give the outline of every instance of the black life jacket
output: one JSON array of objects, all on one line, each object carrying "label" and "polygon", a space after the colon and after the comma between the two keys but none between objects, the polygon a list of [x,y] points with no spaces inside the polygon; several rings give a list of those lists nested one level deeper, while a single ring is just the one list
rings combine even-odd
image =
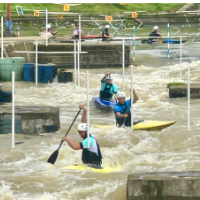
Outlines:
[{"label": "black life jacket", "polygon": [[[154,37],[159,37],[161,35],[159,34],[155,31],[152,32],[148,35],[151,37],[156,36]],[[150,41],[157,40],[159,38],[149,38]]]},{"label": "black life jacket", "polygon": [[97,144],[98,152],[98,156],[96,153],[92,152],[88,151],[90,150],[84,149],[82,151],[82,161],[84,164],[88,164],[100,166],[102,163],[102,155],[100,150],[99,145],[96,140],[95,138],[95,140]]},{"label": "black life jacket", "polygon": [[109,36],[108,30],[106,29],[104,29],[102,33],[102,41],[105,41],[111,38],[108,38],[104,37],[104,34],[108,36]]},{"label": "black life jacket", "polygon": [[113,86],[111,82],[110,87],[107,87],[107,83],[105,86],[103,91],[100,91],[100,99],[109,101],[112,97],[114,95],[110,93],[111,88],[113,87]]}]

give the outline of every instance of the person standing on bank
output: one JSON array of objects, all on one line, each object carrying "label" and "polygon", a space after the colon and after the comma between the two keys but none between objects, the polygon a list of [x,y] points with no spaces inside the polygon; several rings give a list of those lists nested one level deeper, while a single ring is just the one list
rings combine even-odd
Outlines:
[{"label": "person standing on bank", "polygon": [[88,141],[87,136],[88,132],[87,131],[87,122],[86,113],[86,109],[84,105],[79,105],[79,108],[83,110],[83,112],[81,122],[77,127],[78,132],[81,138],[82,136],[83,140],[83,141],[79,143],[75,143],[70,140],[69,138],[65,137],[62,138],[62,141],[66,141],[71,148],[75,150],[79,150],[82,149],[82,161],[85,165],[86,164],[91,167],[97,168],[101,168],[102,161],[102,157],[99,145],[93,135],[90,132],[89,139],[89,143],[90,147],[88,149],[87,145]]},{"label": "person standing on bank", "polygon": [[[157,40],[162,40],[161,35],[158,31],[159,27],[158,26],[154,26],[153,30],[149,35],[150,38],[149,39],[152,43],[155,42],[157,42]],[[153,38],[154,37],[156,38]]]},{"label": "person standing on bank", "polygon": [[[127,100],[125,100],[125,96],[124,92],[118,92],[117,95],[118,103],[114,106],[113,110],[115,115],[116,121],[119,127],[124,124],[126,126],[131,127],[131,111],[130,113],[131,105],[131,98]],[[134,89],[133,90],[133,103],[137,102],[139,98]]]},{"label": "person standing on bank", "polygon": [[102,33],[102,41],[107,41],[107,40],[112,38],[109,34],[108,32],[110,28],[110,25],[106,25],[105,28]]},{"label": "person standing on bank", "polygon": [[[75,39],[79,39],[79,26],[77,24],[76,27],[73,32],[73,37],[71,38]],[[80,32],[82,33],[82,29]]]},{"label": "person standing on bank", "polygon": [[99,94],[100,98],[100,99],[108,101],[112,101],[113,93],[114,95],[115,101],[116,100],[118,99],[115,96],[117,93],[118,89],[116,85],[112,83],[111,75],[110,74],[112,73],[108,72],[107,72],[105,76],[101,79],[101,85],[100,96]]}]

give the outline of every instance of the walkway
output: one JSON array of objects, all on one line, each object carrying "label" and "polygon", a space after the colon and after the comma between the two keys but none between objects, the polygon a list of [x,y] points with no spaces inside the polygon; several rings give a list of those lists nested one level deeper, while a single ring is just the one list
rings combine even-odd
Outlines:
[{"label": "walkway", "polygon": [[176,13],[180,13],[181,11],[185,11],[193,5],[195,3],[188,3],[186,4],[177,11]]}]

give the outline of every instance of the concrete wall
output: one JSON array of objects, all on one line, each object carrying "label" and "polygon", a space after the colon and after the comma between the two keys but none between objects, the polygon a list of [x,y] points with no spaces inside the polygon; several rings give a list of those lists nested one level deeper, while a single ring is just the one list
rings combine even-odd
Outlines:
[{"label": "concrete wall", "polygon": [[[112,67],[122,67],[122,44],[110,43],[104,42],[106,43],[82,43],[81,46],[81,51],[85,51],[88,53],[86,54],[81,54],[80,57],[80,67],[107,67],[105,68]],[[74,55],[72,54],[56,54],[54,55],[44,54],[38,58],[39,63],[53,63],[61,66],[68,67],[74,67]],[[74,44],[72,43],[69,44],[65,43],[58,43],[52,44],[54,43],[48,45],[48,47],[44,44],[39,45],[38,50],[41,51],[74,51]],[[126,44],[128,45],[125,45],[125,65],[126,67],[130,65],[129,57],[130,53],[130,44]]]},{"label": "concrete wall", "polygon": [[[87,54],[80,55],[80,67],[84,68],[87,67],[106,67],[104,68],[113,67],[122,67],[122,44],[118,42],[88,43],[81,43],[82,51],[87,51]],[[32,38],[32,41],[25,42],[25,40],[20,42],[16,42],[17,38],[15,38],[10,42],[5,42],[4,47],[4,57],[24,57],[26,63],[35,63],[35,54],[23,53],[13,53],[13,51],[35,51],[35,42]],[[74,54],[38,54],[38,63],[41,64],[53,63],[59,66],[69,68],[74,68]],[[38,51],[74,51],[74,43],[57,43],[50,38],[50,43],[46,47],[46,43],[41,41],[38,42]],[[128,67],[131,63],[131,56],[130,44],[125,44],[125,66]]]},{"label": "concrete wall", "polygon": [[[188,92],[187,88],[187,84],[183,85],[179,85],[171,86],[169,88],[169,98],[174,98],[187,97],[187,92]],[[200,84],[191,84],[190,87],[190,97],[193,98],[200,98]]]},{"label": "concrete wall", "polygon": [[[13,53],[13,51],[34,51],[34,46],[35,46],[33,42],[31,41],[29,42],[20,42],[14,43],[16,42],[11,42],[4,44],[4,52],[3,56],[6,57],[23,57],[25,58],[25,62],[28,63],[34,63],[35,61],[35,55],[33,54],[25,53],[21,54]],[[1,46],[0,48],[1,50]]]},{"label": "concrete wall", "polygon": [[195,200],[200,199],[200,171],[188,171],[184,172],[156,172],[148,173],[134,174],[129,174],[127,181],[127,200]]},{"label": "concrete wall", "polygon": [[[59,109],[58,107],[54,107],[34,106],[16,106],[15,109],[15,114],[21,116],[22,124],[22,133],[27,134],[33,134],[44,133],[45,131],[43,127],[43,125],[54,125],[58,126],[58,130],[60,128]],[[11,107],[2,106],[1,109],[0,115],[7,114],[12,114],[12,111]]]}]

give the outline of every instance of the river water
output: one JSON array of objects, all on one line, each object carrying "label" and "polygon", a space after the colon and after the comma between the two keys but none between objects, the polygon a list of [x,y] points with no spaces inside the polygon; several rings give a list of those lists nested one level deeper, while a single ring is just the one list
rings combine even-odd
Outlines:
[{"label": "river water", "polygon": [[[16,134],[16,142],[24,142],[15,146],[14,150],[11,147],[11,134],[0,135],[0,200],[101,200],[126,200],[126,187],[127,175],[134,172],[171,171],[194,170],[199,170],[200,166],[199,158],[200,154],[200,148],[199,123],[200,119],[199,112],[199,99],[191,99],[190,110],[190,130],[188,130],[187,103],[187,98],[168,99],[169,92],[166,86],[168,82],[183,82],[187,83],[187,68],[190,67],[191,75],[191,83],[199,83],[200,79],[200,74],[199,65],[200,65],[198,45],[190,42],[184,44],[185,54],[181,64],[179,60],[179,46],[174,47],[175,56],[171,58],[167,58],[167,44],[162,50],[162,46],[156,46],[151,50],[141,51],[142,45],[139,46],[136,55],[137,66],[133,66],[133,87],[139,96],[139,100],[134,106],[134,120],[144,119],[153,120],[176,121],[175,124],[160,131],[133,131],[126,129],[113,127],[105,129],[91,127],[90,131],[93,133],[99,143],[102,152],[103,160],[103,166],[113,167],[122,166],[120,172],[105,174],[100,174],[87,171],[76,171],[64,169],[64,166],[81,163],[81,151],[76,151],[72,149],[65,143],[61,147],[58,157],[54,165],[47,163],[47,160],[50,156],[58,147],[62,138],[73,120],[78,110],[78,105],[82,103],[86,105],[86,69],[81,69],[80,78],[80,87],[74,85],[74,83],[58,83],[56,78],[53,83],[45,84],[40,83],[36,87],[34,83],[20,82],[16,82],[16,105],[20,106],[24,105],[47,106],[56,106],[60,108],[60,113],[61,129],[54,133],[48,133],[40,135],[32,134],[33,135]],[[119,90],[122,90],[122,68],[112,69],[90,69],[90,93],[89,98],[98,95],[100,87],[100,81],[106,72],[110,71],[113,79],[113,83],[117,84]],[[113,112],[104,112],[97,109],[90,100],[90,123],[93,124],[115,124]],[[68,136],[71,140],[78,143],[81,139],[77,132],[76,127],[81,120],[81,112],[71,130]],[[125,69],[125,91],[127,99],[130,96],[131,68],[129,67]],[[154,59],[149,60],[153,50]],[[195,51],[195,57],[191,52]],[[156,54],[163,51],[166,53]],[[5,105],[12,105],[8,103]]]}]

